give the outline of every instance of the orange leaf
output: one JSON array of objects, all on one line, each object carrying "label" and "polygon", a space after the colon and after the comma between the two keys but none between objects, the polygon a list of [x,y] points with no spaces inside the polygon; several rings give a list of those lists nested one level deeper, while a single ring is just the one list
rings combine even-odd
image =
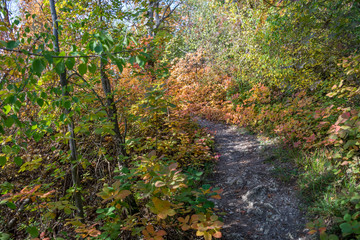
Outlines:
[{"label": "orange leaf", "polygon": [[190,226],[186,224],[185,224],[180,228],[184,231],[186,231],[190,229]]},{"label": "orange leaf", "polygon": [[42,195],[40,195],[40,198],[45,198],[51,194],[55,192],[55,190],[52,190]]},{"label": "orange leaf", "polygon": [[158,236],[163,236],[167,234],[166,231],[162,230],[160,230],[155,234]]},{"label": "orange leaf", "polygon": [[222,237],[222,233],[220,232],[215,232],[217,233],[213,234],[213,237],[217,238],[221,238]]},{"label": "orange leaf", "polygon": [[147,225],[146,227],[147,231],[153,235],[155,234],[155,231],[153,226],[151,225]]},{"label": "orange leaf", "polygon": [[221,199],[221,196],[219,195],[214,195],[212,196],[211,197],[211,198],[216,199]]},{"label": "orange leaf", "polygon": [[96,237],[100,235],[102,233],[98,230],[96,229],[92,229],[89,231],[89,235],[92,237]]},{"label": "orange leaf", "polygon": [[118,199],[122,200],[124,199],[132,193],[128,190],[124,190],[120,191],[116,196],[115,194],[114,199],[118,200]]}]

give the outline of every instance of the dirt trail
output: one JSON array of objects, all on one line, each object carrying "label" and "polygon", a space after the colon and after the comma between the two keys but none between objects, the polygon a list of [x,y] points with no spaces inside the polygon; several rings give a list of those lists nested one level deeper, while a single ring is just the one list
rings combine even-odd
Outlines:
[{"label": "dirt trail", "polygon": [[299,208],[300,203],[296,195],[296,191],[293,186],[289,186],[282,183],[275,179],[271,171],[274,167],[270,164],[263,162],[266,157],[266,152],[261,154],[261,146],[257,140],[256,136],[245,133],[241,133],[237,127],[211,122],[206,120],[198,119],[199,124],[203,127],[216,132],[215,137],[216,151],[221,154],[218,164],[210,180],[212,184],[223,189],[222,199],[218,200],[214,200],[216,207],[228,214],[224,216],[225,225],[223,231],[223,239],[233,240],[252,239],[270,240],[301,239],[307,239],[306,234],[304,231],[305,219]]}]

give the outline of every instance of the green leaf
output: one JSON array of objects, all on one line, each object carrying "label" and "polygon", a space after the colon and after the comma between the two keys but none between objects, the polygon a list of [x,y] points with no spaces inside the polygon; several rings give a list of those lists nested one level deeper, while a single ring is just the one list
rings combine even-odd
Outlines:
[{"label": "green leaf", "polygon": [[94,130],[94,133],[97,134],[102,134],[103,130],[102,128],[98,128]]},{"label": "green leaf", "polygon": [[62,60],[58,62],[55,67],[55,71],[60,75],[60,74],[64,73],[65,69],[65,65],[63,60]]},{"label": "green leaf", "polygon": [[20,42],[18,41],[8,41],[6,44],[6,48],[11,49],[13,49],[19,46]]},{"label": "green leaf", "polygon": [[11,111],[11,106],[9,105],[5,105],[4,108],[4,113],[7,114]]},{"label": "green leaf", "polygon": [[209,184],[206,184],[202,185],[202,187],[205,191],[206,190],[210,189],[211,185]]},{"label": "green leaf", "polygon": [[46,68],[45,67],[42,61],[40,60],[42,59],[37,59],[39,58],[35,59],[34,60],[32,64],[32,68],[36,75],[41,76],[42,71]]},{"label": "green leaf", "polygon": [[92,63],[88,66],[89,73],[90,72],[94,74],[96,72],[97,68],[96,64]]},{"label": "green leaf", "polygon": [[101,53],[103,50],[102,44],[99,42],[97,42],[94,48],[94,51],[97,53]]},{"label": "green leaf", "polygon": [[344,215],[343,219],[348,222],[351,221],[351,215],[347,213],[347,214]]},{"label": "green leaf", "polygon": [[72,70],[75,64],[75,59],[73,58],[68,58],[65,63],[66,67],[70,70]]},{"label": "green leaf", "polygon": [[137,62],[140,67],[144,67],[145,65],[146,59],[143,57],[145,56],[140,55],[136,56],[136,64]]},{"label": "green leaf", "polygon": [[343,233],[348,234],[348,233],[352,233],[352,226],[348,223],[343,223],[339,225],[341,226],[340,227]]},{"label": "green leaf", "polygon": [[9,103],[14,104],[16,103],[17,99],[18,98],[14,95],[10,95],[7,99],[6,101]]},{"label": "green leaf", "polygon": [[87,42],[90,36],[88,32],[85,32],[83,35],[81,40],[83,44]]},{"label": "green leaf", "polygon": [[130,39],[136,44],[134,45],[138,45],[138,44],[134,37],[131,36]]},{"label": "green leaf", "polygon": [[82,75],[86,74],[87,70],[87,65],[83,63],[79,65],[78,68],[79,73]]},{"label": "green leaf", "polygon": [[69,207],[65,207],[64,210],[65,213],[67,214],[71,214],[72,212],[72,211]]},{"label": "green leaf", "polygon": [[12,202],[7,202],[6,204],[10,209],[15,210],[16,209],[16,205]]},{"label": "green leaf", "polygon": [[17,157],[14,158],[14,161],[17,166],[21,166],[23,163],[23,162],[22,158],[17,156]]},{"label": "green leaf", "polygon": [[44,104],[44,100],[40,98],[39,97],[36,101],[41,108]]},{"label": "green leaf", "polygon": [[0,232],[0,240],[9,240],[10,239],[10,235],[6,233]]},{"label": "green leaf", "polygon": [[13,125],[14,121],[14,118],[10,117],[8,117],[5,121],[5,126],[9,128]]},{"label": "green leaf", "polygon": [[71,101],[65,101],[63,105],[66,109],[70,109],[71,107]]},{"label": "green leaf", "polygon": [[347,148],[352,147],[356,145],[357,141],[355,140],[348,140],[346,144],[345,144],[343,148],[345,149],[349,149]]},{"label": "green leaf", "polygon": [[130,56],[129,63],[132,64],[135,62],[135,57],[133,55],[131,58]]},{"label": "green leaf", "polygon": [[105,36],[107,40],[109,40],[112,44],[114,42],[113,37],[112,39],[111,35],[107,34]]},{"label": "green leaf", "polygon": [[120,73],[124,72],[123,71],[123,67],[125,64],[123,60],[115,59],[115,62],[118,68]]},{"label": "green leaf", "polygon": [[328,240],[339,240],[339,239],[336,235],[332,234],[328,236]]},{"label": "green leaf", "polygon": [[199,176],[203,175],[203,172],[195,172],[197,173],[194,175]]},{"label": "green leaf", "polygon": [[45,92],[41,92],[40,94],[41,98],[45,98],[45,100],[48,96]]},{"label": "green leaf", "polygon": [[6,145],[5,144],[2,148],[2,152],[6,154],[12,153],[11,152],[12,150],[10,146]]},{"label": "green leaf", "polygon": [[44,52],[43,54],[45,58],[49,63],[49,64],[53,64],[53,56],[51,52]]},{"label": "green leaf", "polygon": [[38,237],[39,233],[39,232],[36,227],[29,227],[25,230],[31,235],[31,237],[35,238]]},{"label": "green leaf", "polygon": [[7,160],[5,156],[0,156],[0,166],[4,166],[5,165]]}]

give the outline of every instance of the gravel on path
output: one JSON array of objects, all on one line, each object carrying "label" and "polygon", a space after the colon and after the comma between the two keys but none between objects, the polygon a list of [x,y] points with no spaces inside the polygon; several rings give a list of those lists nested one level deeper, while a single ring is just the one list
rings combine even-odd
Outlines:
[{"label": "gravel on path", "polygon": [[220,154],[219,162],[210,177],[210,180],[214,186],[223,189],[222,198],[218,200],[214,200],[216,208],[221,212],[228,213],[224,216],[223,239],[234,240],[249,240],[253,239],[270,240],[280,240],[293,239],[302,240],[309,239],[304,228],[306,221],[300,208],[300,202],[297,196],[294,186],[282,183],[275,178],[271,172],[274,166],[265,162],[266,154],[262,153],[260,144],[256,136],[239,131],[238,127],[208,121],[203,119],[197,119],[200,126],[215,132],[215,151]]}]

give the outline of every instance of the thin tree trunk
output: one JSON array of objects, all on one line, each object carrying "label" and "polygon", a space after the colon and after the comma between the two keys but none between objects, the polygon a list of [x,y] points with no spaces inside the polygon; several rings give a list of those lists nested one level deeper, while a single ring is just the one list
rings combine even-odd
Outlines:
[{"label": "thin tree trunk", "polygon": [[[105,94],[106,98],[107,113],[110,120],[113,124],[115,133],[114,140],[117,150],[117,155],[121,155],[125,156],[126,154],[125,145],[124,147],[125,141],[125,134],[121,134],[119,126],[119,123],[117,113],[117,108],[114,101],[114,96],[113,96],[110,82],[106,74],[105,69],[106,62],[103,58],[100,61],[100,67],[101,79],[103,90]],[[123,164],[125,163],[120,163]]]},{"label": "thin tree trunk", "polygon": [[[126,127],[124,132],[122,135],[119,126],[119,122],[117,113],[117,108],[115,104],[110,81],[106,74],[106,66],[107,60],[103,54],[100,60],[100,73],[103,90],[106,97],[106,110],[108,117],[113,124],[114,128],[115,136],[113,136],[113,140],[115,144],[116,148],[116,156],[121,156],[119,155],[126,156],[125,142],[126,132]],[[125,198],[125,202],[129,205],[128,206],[129,215],[131,215],[139,212],[139,208],[136,202],[135,198],[133,193]],[[127,166],[129,164],[126,162],[122,162],[118,161],[119,167]],[[99,19],[101,23],[103,22],[102,15],[101,13]],[[99,6],[101,6],[101,0],[99,0]]]},{"label": "thin tree trunk", "polygon": [[[80,191],[78,189],[80,186],[80,179],[78,166],[77,159],[77,151],[75,137],[74,128],[74,124],[73,119],[69,117],[68,131],[70,134],[69,144],[70,152],[71,172],[73,185],[75,189],[74,194],[75,205],[78,210],[78,216],[83,219],[84,218],[84,214],[82,200]],[[54,0],[50,0],[50,6],[52,18],[53,26],[54,44],[54,48],[55,52],[60,52],[59,44],[58,29],[58,22]],[[63,73],[60,74],[60,84],[62,88],[62,94],[63,98],[69,98],[69,93],[67,89],[68,84],[66,76],[66,68]],[[64,113],[68,116],[71,110],[65,108]]]},{"label": "thin tree trunk", "polygon": [[149,37],[153,37],[154,35],[154,22],[153,24],[154,18],[154,0],[149,0],[148,13],[147,12],[148,16],[148,35]]}]

